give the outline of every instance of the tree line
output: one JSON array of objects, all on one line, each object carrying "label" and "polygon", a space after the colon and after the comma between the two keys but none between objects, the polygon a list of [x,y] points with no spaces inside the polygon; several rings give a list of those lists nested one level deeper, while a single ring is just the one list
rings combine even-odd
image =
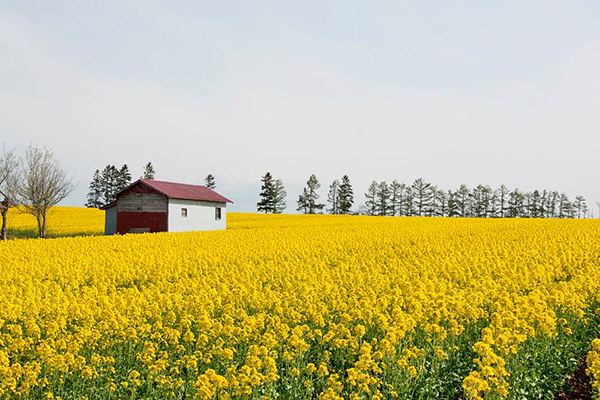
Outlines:
[{"label": "tree line", "polygon": [[[342,176],[341,181],[335,180],[330,187],[328,197],[331,207],[327,209],[325,204],[319,202],[320,195],[316,192],[322,187],[314,173],[310,176],[306,186],[299,196],[297,203],[297,210],[305,214],[313,214],[322,213],[325,209],[328,213],[335,214],[352,214],[351,208],[354,203],[354,195],[352,186],[347,175]],[[261,186],[260,199],[257,205],[258,212],[273,213],[281,213],[287,208],[286,199],[287,193],[281,179],[275,179],[268,171],[261,179],[262,184]]]},{"label": "tree line", "polygon": [[[564,193],[553,190],[536,190],[525,192],[515,189],[509,190],[504,184],[496,189],[481,184],[471,189],[464,184],[455,190],[443,190],[421,178],[408,185],[395,180],[390,183],[373,181],[365,194],[365,203],[353,212],[354,190],[347,175],[333,181],[329,187],[327,205],[319,201],[321,184],[313,173],[297,199],[297,211],[307,214],[327,213],[334,214],[358,214],[384,216],[422,216],[500,218],[587,218],[589,210],[585,198],[578,195],[572,200]],[[62,168],[50,149],[32,145],[27,147],[22,157],[17,156],[16,151],[3,148],[0,154],[0,213],[2,220],[0,239],[6,240],[9,210],[16,206],[23,206],[25,211],[36,217],[40,237],[46,237],[47,211],[74,191],[76,186]],[[90,183],[86,206],[91,207],[101,207],[113,201],[117,193],[131,183],[131,175],[126,164],[119,168],[108,164],[102,171],[96,170]],[[281,179],[276,179],[268,171],[261,179],[261,190],[257,210],[266,213],[281,213],[287,208],[285,187]],[[156,173],[150,161],[144,168],[142,178],[154,179]],[[212,190],[216,188],[215,177],[210,173],[205,179],[205,185]]]},{"label": "tree line", "polygon": [[[94,173],[90,183],[85,206],[91,208],[100,208],[111,203],[116,200],[116,195],[132,183],[132,176],[126,163],[120,168],[109,164],[101,170],[97,169]],[[141,179],[155,179],[156,172],[152,163],[148,162],[143,168]],[[210,174],[205,177],[205,186],[214,190],[216,186],[214,175]]]},{"label": "tree line", "polygon": [[[585,198],[577,195],[572,201],[565,193],[543,189],[526,192],[515,189],[509,190],[504,184],[496,189],[481,184],[471,189],[463,184],[455,190],[443,190],[421,178],[417,179],[410,185],[395,180],[390,183],[373,181],[365,194],[365,203],[359,206],[358,211],[352,211],[354,200],[353,188],[347,175],[343,176],[341,180],[334,180],[329,187],[327,202],[329,206],[319,201],[320,196],[318,192],[321,185],[314,173],[309,178],[297,201],[297,210],[305,214],[316,214],[326,212],[330,214],[357,214],[377,216],[414,216],[447,217],[504,218],[587,218],[589,210]],[[281,179],[275,179],[268,171],[262,178],[260,200],[257,204],[257,212],[280,213],[286,209],[286,191]]]},{"label": "tree line", "polygon": [[419,177],[410,186],[395,180],[390,184],[373,181],[365,194],[366,200],[363,210],[363,214],[386,216],[425,216],[456,217],[493,218],[585,218],[589,212],[584,196],[576,196],[573,201],[564,193],[544,189],[525,192],[517,188],[510,190],[504,184],[495,190],[488,185],[481,184],[471,189],[464,184],[455,190],[443,190]]},{"label": "tree line", "polygon": [[[132,176],[126,163],[120,168],[109,164],[101,170],[96,169],[91,180],[87,197],[86,207],[93,208],[100,208],[113,202],[116,198],[117,193],[131,184]],[[142,179],[154,179],[156,173],[154,167],[150,161],[143,167]]]},{"label": "tree line", "polygon": [[47,148],[41,148],[32,144],[27,147],[23,156],[19,158],[15,149],[7,150],[4,146],[0,155],[0,195],[3,199],[0,203],[0,212],[2,219],[2,225],[0,233],[0,240],[7,240],[7,226],[10,208],[18,206],[22,206],[26,212],[36,217],[39,237],[46,238],[47,214],[49,209],[57,204],[75,190],[76,186],[61,167],[58,160],[54,158],[52,151]]}]

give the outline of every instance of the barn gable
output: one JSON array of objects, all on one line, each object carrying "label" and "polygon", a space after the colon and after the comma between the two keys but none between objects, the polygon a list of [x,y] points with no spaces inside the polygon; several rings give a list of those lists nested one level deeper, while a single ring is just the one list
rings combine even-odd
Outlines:
[{"label": "barn gable", "polygon": [[167,197],[153,189],[145,185],[137,183],[131,186],[122,191],[117,195],[116,206],[116,232],[121,234],[128,233],[159,232],[163,232],[168,230],[168,201]]},{"label": "barn gable", "polygon": [[146,185],[139,184],[137,185],[133,185],[119,193],[117,205],[117,212],[168,212],[168,197]]}]

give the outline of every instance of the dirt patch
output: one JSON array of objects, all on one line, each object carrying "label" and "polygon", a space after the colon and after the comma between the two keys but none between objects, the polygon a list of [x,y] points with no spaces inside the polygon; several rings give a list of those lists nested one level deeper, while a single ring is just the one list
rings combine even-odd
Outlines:
[{"label": "dirt patch", "polygon": [[580,360],[577,368],[573,375],[568,378],[565,383],[564,391],[558,394],[555,398],[557,400],[592,400],[592,387],[588,376],[585,372],[586,368],[586,358],[584,355]]}]

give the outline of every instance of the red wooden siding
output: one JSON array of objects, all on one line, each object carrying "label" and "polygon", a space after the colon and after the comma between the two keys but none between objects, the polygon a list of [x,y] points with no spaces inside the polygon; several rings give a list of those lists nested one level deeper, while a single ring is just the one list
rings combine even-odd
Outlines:
[{"label": "red wooden siding", "polygon": [[138,229],[149,228],[149,232],[166,232],[168,227],[168,214],[165,212],[128,212],[122,211],[117,213],[117,233],[122,234],[130,233],[130,229]]}]

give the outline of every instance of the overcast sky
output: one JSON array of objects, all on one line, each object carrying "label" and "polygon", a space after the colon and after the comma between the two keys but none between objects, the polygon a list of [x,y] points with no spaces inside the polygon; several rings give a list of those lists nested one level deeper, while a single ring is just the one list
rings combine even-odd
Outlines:
[{"label": "overcast sky", "polygon": [[332,180],[348,174],[355,188],[356,203],[362,203],[367,186],[373,180],[411,182],[420,176],[446,189],[482,183],[525,190],[552,189],[585,196],[590,206],[600,199],[600,1],[588,1],[322,1],[91,1],[0,1],[0,141],[21,151],[30,143],[51,147],[79,186],[63,205],[83,205],[93,171],[108,164],[128,164],[135,178],[148,160],[156,166],[157,179],[200,184],[208,173],[216,175],[218,192],[234,200],[233,211],[256,211],[261,176],[267,171],[284,181],[288,191],[287,212],[295,212],[298,194],[312,172],[320,179],[322,201]]}]

